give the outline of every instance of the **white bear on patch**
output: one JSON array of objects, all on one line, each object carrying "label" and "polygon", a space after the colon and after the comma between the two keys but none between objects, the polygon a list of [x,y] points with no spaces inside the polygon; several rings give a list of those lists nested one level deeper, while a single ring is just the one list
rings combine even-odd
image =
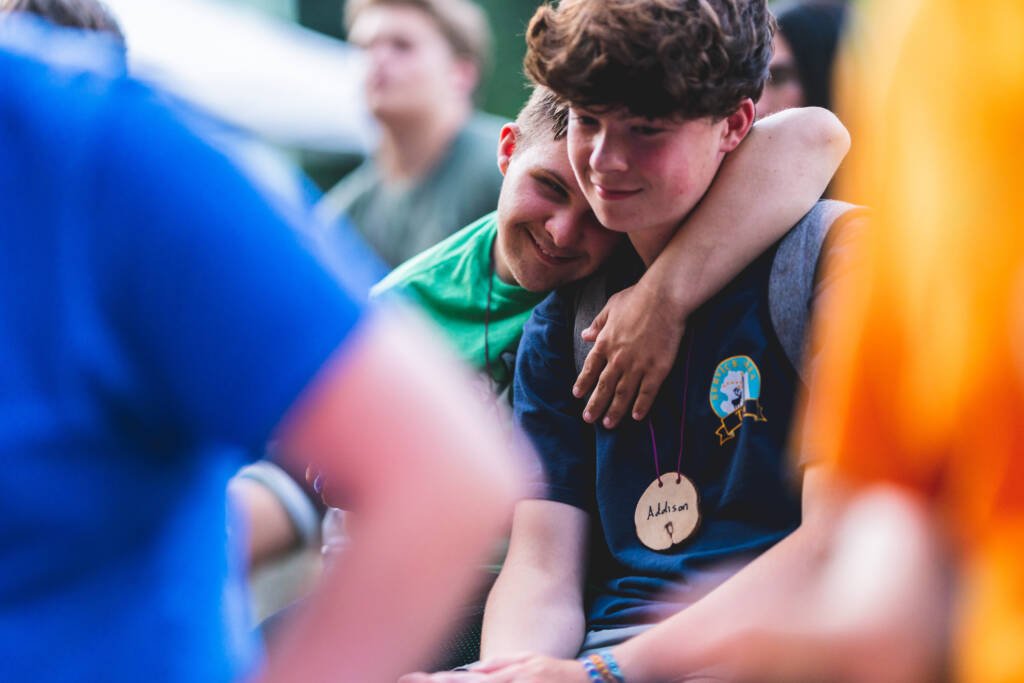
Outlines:
[{"label": "white bear on patch", "polygon": [[721,383],[719,391],[727,397],[726,400],[721,402],[719,408],[722,413],[730,414],[738,409],[746,400],[750,398],[747,381],[747,372],[740,370],[730,370]]}]

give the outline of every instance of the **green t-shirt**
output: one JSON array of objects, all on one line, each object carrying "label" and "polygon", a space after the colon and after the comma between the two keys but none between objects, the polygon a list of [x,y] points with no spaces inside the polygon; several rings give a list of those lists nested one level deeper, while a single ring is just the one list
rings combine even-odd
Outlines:
[{"label": "green t-shirt", "polygon": [[[545,293],[534,293],[504,282],[492,271],[490,254],[497,232],[496,214],[491,213],[397,267],[371,290],[371,296],[377,297],[385,293],[399,293],[412,299],[438,323],[466,361],[481,370],[488,366],[484,358],[485,323],[490,356],[489,370],[500,394],[511,382],[512,366],[503,361],[501,355],[511,353],[513,358],[525,323],[534,307],[544,298]],[[487,303],[489,283],[492,288],[489,315]]]}]

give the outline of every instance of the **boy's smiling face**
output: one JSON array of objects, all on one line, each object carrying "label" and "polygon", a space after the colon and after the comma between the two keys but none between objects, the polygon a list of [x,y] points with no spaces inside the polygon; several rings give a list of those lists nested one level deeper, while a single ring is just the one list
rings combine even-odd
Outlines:
[{"label": "boy's smiling face", "polygon": [[498,247],[502,257],[496,263],[499,275],[533,292],[545,292],[586,276],[598,268],[620,242],[622,237],[601,226],[576,183],[567,155],[565,140],[545,140],[523,141],[515,124],[509,124],[503,129],[498,153],[499,167],[505,176],[498,204]]},{"label": "boy's smiling face", "polygon": [[605,227],[620,232],[675,230],[708,189],[726,153],[735,147],[743,137],[734,134],[730,117],[715,121],[708,117],[692,120],[669,118],[648,119],[623,109],[601,110],[573,107],[570,112],[568,135],[569,158],[577,181],[597,217]]}]

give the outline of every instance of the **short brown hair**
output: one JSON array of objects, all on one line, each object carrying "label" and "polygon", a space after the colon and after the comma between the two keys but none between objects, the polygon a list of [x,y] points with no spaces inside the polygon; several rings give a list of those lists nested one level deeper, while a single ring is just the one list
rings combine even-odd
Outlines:
[{"label": "short brown hair", "polygon": [[650,117],[678,116],[689,120],[709,116],[719,119],[732,114],[744,99],[758,100],[767,78],[775,24],[764,0],[563,0],[557,9],[547,5],[538,8],[527,29],[528,52],[523,63],[529,77],[576,105],[606,109],[624,107],[635,115]]},{"label": "short brown hair", "polygon": [[520,130],[521,147],[529,145],[538,140],[549,140],[558,141],[566,138],[568,125],[568,104],[547,88],[540,86],[536,86],[530,98],[520,111],[516,119],[516,124]]},{"label": "short brown hair", "polygon": [[346,30],[350,30],[358,15],[367,8],[375,6],[403,6],[418,9],[430,17],[437,25],[456,56],[474,63],[482,75],[488,70],[490,64],[492,39],[490,27],[486,14],[480,6],[469,0],[347,0],[344,13]]}]

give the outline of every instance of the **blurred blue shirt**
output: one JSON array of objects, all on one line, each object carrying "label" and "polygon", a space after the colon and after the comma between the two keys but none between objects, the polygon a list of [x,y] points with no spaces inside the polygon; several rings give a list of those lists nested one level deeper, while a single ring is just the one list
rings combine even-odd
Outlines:
[{"label": "blurred blue shirt", "polygon": [[117,72],[81,68],[89,47],[71,32],[44,33],[36,25],[24,34],[83,49],[72,61],[46,64],[0,46],[0,371],[0,677],[11,681],[228,681],[258,666],[258,647],[245,632],[236,553],[227,549],[225,485],[246,452],[258,451],[291,403],[359,320],[361,310],[301,245],[296,231],[229,162],[181,124],[148,89]]}]

